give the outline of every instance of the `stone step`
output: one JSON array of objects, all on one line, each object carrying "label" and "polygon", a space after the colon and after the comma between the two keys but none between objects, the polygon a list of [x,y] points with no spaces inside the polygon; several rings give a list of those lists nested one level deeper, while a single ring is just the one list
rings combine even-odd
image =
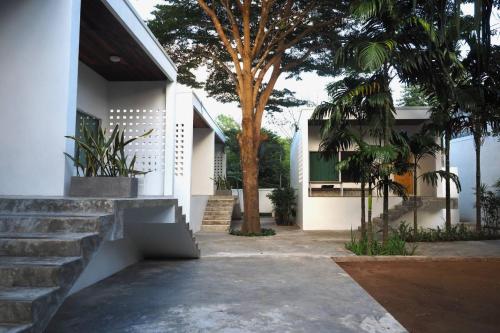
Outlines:
[{"label": "stone step", "polygon": [[224,202],[220,202],[208,201],[206,206],[217,207],[230,207],[234,206],[234,202],[230,201]]},{"label": "stone step", "polygon": [[24,323],[27,324],[32,322],[35,323],[39,318],[39,314],[44,311],[47,305],[54,302],[57,298],[57,292],[59,288],[50,287],[42,288],[16,287],[18,288],[0,288],[0,322],[5,323],[20,324]]},{"label": "stone step", "polygon": [[231,221],[231,219],[203,219],[202,224],[203,225],[230,225]]},{"label": "stone step", "polygon": [[203,225],[202,223],[200,231],[205,232],[228,232],[229,230],[229,225]]},{"label": "stone step", "polygon": [[10,214],[0,214],[0,232],[42,232],[46,233],[53,232],[69,232],[73,233],[88,232],[97,232],[103,227],[112,223],[112,215],[78,216],[66,215],[26,214],[22,215]]},{"label": "stone step", "polygon": [[0,323],[0,333],[25,333],[32,332],[31,327],[32,329],[32,324],[16,324]]},{"label": "stone step", "polygon": [[63,257],[74,256],[85,256],[95,250],[100,240],[99,235],[95,233],[0,233],[0,256],[44,257],[49,256],[59,256]]},{"label": "stone step", "polygon": [[69,282],[73,282],[83,270],[83,260],[79,257],[0,257],[0,287],[53,287],[60,286]]},{"label": "stone step", "polygon": [[108,214],[113,212],[114,204],[113,200],[102,199],[82,198],[31,198],[9,197],[2,197],[0,200],[0,213],[4,214],[19,213],[76,213],[83,214],[108,213]]},{"label": "stone step", "polygon": [[209,219],[215,218],[216,220],[219,218],[227,219],[231,219],[231,213],[233,212],[211,212],[209,211],[204,213],[202,218],[211,220]]}]

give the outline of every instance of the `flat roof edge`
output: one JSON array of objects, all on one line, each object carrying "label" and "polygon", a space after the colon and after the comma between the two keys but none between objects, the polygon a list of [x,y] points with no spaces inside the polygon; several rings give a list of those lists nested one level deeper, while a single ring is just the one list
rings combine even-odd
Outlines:
[{"label": "flat roof edge", "polygon": [[152,61],[156,64],[169,80],[173,82],[176,81],[177,75],[177,67],[151,31],[130,2],[127,0],[101,0],[103,3],[120,22],[142,48],[150,57]]},{"label": "flat roof edge", "polygon": [[214,131],[218,138],[224,143],[225,143],[226,139],[224,134],[223,132],[216,122],[212,117],[201,101],[201,100],[194,91],[190,91],[193,97],[193,105],[195,109],[198,113],[205,121]]}]

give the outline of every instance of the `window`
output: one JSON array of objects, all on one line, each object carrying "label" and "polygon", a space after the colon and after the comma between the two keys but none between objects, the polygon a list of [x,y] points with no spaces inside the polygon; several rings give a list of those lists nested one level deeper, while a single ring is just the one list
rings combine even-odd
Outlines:
[{"label": "window", "polygon": [[[352,183],[360,181],[359,180],[360,175],[358,169],[354,167],[350,167],[341,171],[341,178],[342,182],[348,182]],[[341,160],[344,160],[350,157],[356,153],[353,151],[342,151],[341,154]]]},{"label": "window", "polygon": [[333,157],[329,159],[322,158],[320,152],[309,152],[310,170],[310,181],[339,181],[339,173],[336,167],[338,161],[338,157]]},{"label": "window", "polygon": [[[84,127],[85,127],[95,136],[97,133],[99,128],[100,120],[97,118],[77,110],[76,118],[75,137],[79,139],[83,139]],[[80,156],[80,162],[84,164],[85,158],[84,152]],[[78,153],[78,147],[79,146],[75,145],[75,157]]]}]

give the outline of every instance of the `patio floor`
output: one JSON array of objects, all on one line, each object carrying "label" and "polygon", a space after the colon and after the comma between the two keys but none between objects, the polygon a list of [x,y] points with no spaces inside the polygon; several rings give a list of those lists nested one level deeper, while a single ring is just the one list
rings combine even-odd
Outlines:
[{"label": "patio floor", "polygon": [[197,237],[202,251],[202,258],[198,260],[182,261],[145,261],[132,266],[117,274],[68,298],[52,321],[47,332],[401,332],[405,330],[396,320],[336,264],[331,261],[330,256],[350,255],[342,246],[349,234],[334,232],[306,232],[290,227],[280,227],[276,236],[261,238],[249,238],[232,236],[222,233],[198,233]]}]

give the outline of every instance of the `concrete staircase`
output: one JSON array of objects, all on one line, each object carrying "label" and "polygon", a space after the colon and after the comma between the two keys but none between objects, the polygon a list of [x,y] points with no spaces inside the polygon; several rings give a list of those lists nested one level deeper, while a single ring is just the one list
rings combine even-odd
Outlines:
[{"label": "concrete staircase", "polygon": [[[413,211],[414,204],[414,198],[410,197],[408,200],[404,200],[400,203],[390,208],[388,212],[389,218],[389,224],[394,223],[399,223],[404,215]],[[433,211],[443,209],[445,208],[445,198],[437,197],[417,197],[417,201],[416,204],[419,211],[424,210]],[[375,230],[381,229],[383,225],[383,214],[380,214],[380,216],[372,218],[372,222]],[[456,198],[452,198],[451,203],[451,208],[457,208],[458,202]]]},{"label": "concrete staircase", "polygon": [[231,223],[233,212],[234,206],[236,202],[236,198],[232,196],[212,196],[208,199],[204,214],[201,227],[201,231],[205,231],[222,232],[228,231]]},{"label": "concrete staircase", "polygon": [[[0,198],[0,332],[42,332],[66,297],[74,284],[103,242],[110,239],[119,239],[123,237],[124,221],[127,214],[123,207],[151,207],[166,203],[147,201],[118,201],[102,199],[27,199],[14,198]],[[191,257],[199,256],[199,250],[190,231],[188,226],[182,226],[183,234],[177,238],[188,238],[194,242]],[[175,200],[175,223],[160,223],[165,225],[185,222],[185,217],[178,216],[180,208]]]}]

